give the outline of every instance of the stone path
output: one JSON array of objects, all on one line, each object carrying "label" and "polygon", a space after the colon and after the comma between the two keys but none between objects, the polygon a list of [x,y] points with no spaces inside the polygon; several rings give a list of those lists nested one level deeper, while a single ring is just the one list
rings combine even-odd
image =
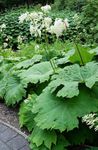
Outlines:
[{"label": "stone path", "polygon": [[25,134],[13,127],[1,121],[0,122],[0,150],[30,150],[29,147],[29,145],[26,139],[27,137]]}]

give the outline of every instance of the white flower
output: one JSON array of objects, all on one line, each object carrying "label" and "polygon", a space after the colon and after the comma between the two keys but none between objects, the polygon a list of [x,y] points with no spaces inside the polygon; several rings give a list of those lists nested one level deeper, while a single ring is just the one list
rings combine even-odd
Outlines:
[{"label": "white flower", "polygon": [[2,29],[6,28],[6,24],[3,23],[1,26]]},{"label": "white flower", "polygon": [[33,20],[34,19],[38,19],[39,15],[38,17],[38,13],[34,12],[33,12],[29,14],[29,18]]},{"label": "white flower", "polygon": [[25,104],[29,103],[29,101],[27,98],[25,101],[24,99],[24,103],[27,103]]},{"label": "white flower", "polygon": [[30,25],[30,33],[31,35],[35,34],[35,27],[32,25]]},{"label": "white flower", "polygon": [[5,42],[3,44],[4,49],[5,48],[9,45]]},{"label": "white flower", "polygon": [[68,19],[66,18],[64,21],[66,27],[69,27]]},{"label": "white flower", "polygon": [[50,33],[53,34],[53,33],[56,34],[57,38],[62,35],[65,30],[66,32],[67,26],[66,27],[65,22],[61,19],[56,19],[54,23],[55,24],[51,26],[50,29]]},{"label": "white flower", "polygon": [[41,30],[39,29],[37,29],[37,34],[35,35],[41,37]]},{"label": "white flower", "polygon": [[27,21],[29,18],[29,12],[27,12],[25,13],[20,16],[19,17],[19,23],[23,23],[25,19]]},{"label": "white flower", "polygon": [[96,131],[98,131],[98,125],[96,125],[95,130]]},{"label": "white flower", "polygon": [[0,32],[4,31],[2,30],[6,28],[6,24],[3,23],[0,27]]},{"label": "white flower", "polygon": [[39,50],[40,46],[38,44],[36,45],[35,46],[35,50]]},{"label": "white flower", "polygon": [[73,16],[74,21],[75,21],[79,20],[79,17],[77,13]]},{"label": "white flower", "polygon": [[52,22],[52,19],[49,17],[45,17],[43,21],[43,24],[47,30],[49,28]]},{"label": "white flower", "polygon": [[46,6],[42,6],[41,9],[44,13],[49,13],[50,9],[51,11],[51,6],[49,5],[44,5]]},{"label": "white flower", "polygon": [[5,40],[7,43],[9,39],[7,38]]},{"label": "white flower", "polygon": [[22,38],[20,35],[17,37],[18,43],[20,43],[21,44],[23,39]]},{"label": "white flower", "polygon": [[92,128],[94,128],[96,132],[98,129],[98,124],[97,126],[98,122],[98,119],[97,114],[93,113],[89,113],[91,114],[88,114],[83,117],[82,118],[82,122],[84,122],[88,125],[89,125],[90,130]]},{"label": "white flower", "polygon": [[31,23],[30,28],[30,34],[35,36],[36,38],[37,36],[41,37],[41,31],[37,26],[33,26]]}]

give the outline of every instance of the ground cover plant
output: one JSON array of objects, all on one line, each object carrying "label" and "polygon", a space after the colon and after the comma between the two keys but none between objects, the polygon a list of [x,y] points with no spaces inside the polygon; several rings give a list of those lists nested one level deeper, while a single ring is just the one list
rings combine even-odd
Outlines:
[{"label": "ground cover plant", "polygon": [[[18,33],[19,40],[18,47],[18,51],[14,52],[10,47],[4,49],[0,48],[0,99],[4,100],[7,106],[11,106],[20,105],[19,118],[20,125],[21,127],[25,126],[30,133],[28,140],[29,140],[31,150],[74,150],[78,149],[87,150],[98,149],[97,136],[98,138],[98,96],[97,92],[98,88],[98,45],[94,42],[92,46],[92,41],[88,41],[89,45],[83,41],[83,37],[76,34],[81,31],[80,27],[81,17],[79,20],[78,14],[73,13],[74,18],[72,17],[69,18],[73,18],[74,22],[67,20],[67,16],[61,18],[57,18],[49,12],[52,10],[50,4],[40,8],[38,12],[28,12],[21,14],[18,18],[18,22],[20,26],[24,26],[24,30],[25,28],[24,23],[28,24],[28,29],[27,33],[32,37],[31,41],[26,43],[22,41],[22,36]],[[5,30],[6,28],[5,24],[1,24],[2,30]],[[72,22],[75,27],[70,29],[70,23],[72,27]]]}]

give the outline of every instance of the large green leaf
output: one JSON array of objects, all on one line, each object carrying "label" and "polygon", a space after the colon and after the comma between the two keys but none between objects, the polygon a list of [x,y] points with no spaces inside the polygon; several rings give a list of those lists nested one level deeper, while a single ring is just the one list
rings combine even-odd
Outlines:
[{"label": "large green leaf", "polygon": [[84,67],[81,68],[81,72],[82,76],[84,79],[85,83],[87,87],[92,88],[97,81],[98,83],[98,63],[92,62],[87,63]]},{"label": "large green leaf", "polygon": [[75,52],[75,49],[71,49],[73,50],[70,50],[65,54],[63,58],[60,58],[56,60],[57,65],[66,64],[68,62],[70,62],[70,60],[69,60],[71,56],[73,56]]},{"label": "large green leaf", "polygon": [[50,130],[52,131],[48,130],[43,130],[38,127],[35,127],[30,137],[31,141],[30,139],[31,142],[36,144],[37,147],[41,146],[43,143],[47,148],[51,149],[52,144],[56,144],[57,140],[57,136],[55,132],[55,131]]},{"label": "large green leaf", "polygon": [[33,143],[30,143],[30,149],[33,150],[50,150],[48,148],[43,145],[42,145],[39,147],[35,146],[37,145]]},{"label": "large green leaf", "polygon": [[40,55],[36,55],[31,59],[25,60],[19,63],[14,67],[18,69],[24,68],[27,68],[31,66],[35,63],[39,62],[42,58],[42,56]]},{"label": "large green leaf", "polygon": [[34,114],[32,112],[32,108],[34,103],[37,96],[36,94],[31,94],[33,95],[29,95],[29,97],[25,100],[24,101],[21,105],[19,112],[19,122],[21,127],[26,126],[29,131],[33,131],[31,130],[33,129],[35,125],[34,118]]},{"label": "large green leaf", "polygon": [[52,81],[50,82],[49,87],[51,91],[52,92],[56,91],[57,92],[57,96],[60,97],[64,97],[71,98],[78,95],[79,93],[79,88],[78,88],[80,83],[85,83],[85,84],[88,88],[92,88],[97,81],[98,83],[98,63],[92,62],[87,63],[85,66],[80,67],[78,64],[73,64],[75,65],[68,66],[63,69],[60,70],[58,74],[57,74],[52,77]]},{"label": "large green leaf", "polygon": [[[49,131],[47,130],[46,139],[45,138],[43,143],[42,142],[43,138],[44,137],[46,137],[42,135],[40,138],[40,136],[36,138],[39,138],[35,140],[37,141],[38,141],[39,144],[39,142],[43,144],[40,145],[41,146],[37,146],[37,145],[33,143],[33,135],[32,134],[29,138],[30,143],[31,142],[30,146],[32,150],[67,150],[67,146],[71,145],[70,144],[66,138],[61,134],[58,133],[57,140],[56,144],[51,144],[53,145],[49,148],[48,149],[45,145],[45,143],[48,143],[46,142],[50,140],[51,141],[53,140],[49,138],[48,140],[47,137],[49,136],[50,137],[52,131],[51,132]],[[49,132],[49,135],[48,135],[47,135],[48,133]],[[36,134],[38,135],[37,132]],[[44,131],[43,132],[44,134]],[[35,136],[34,138],[35,139]]]},{"label": "large green leaf", "polygon": [[4,80],[4,77],[0,82],[0,98],[3,98],[6,91],[6,80]]},{"label": "large green leaf", "polygon": [[79,96],[75,97],[71,99],[62,99],[58,98],[50,92],[49,88],[46,88],[42,94],[37,98],[36,103],[33,107],[33,112],[36,113],[37,113],[35,119],[37,126],[38,126],[43,129],[58,129],[61,131],[67,130],[67,131],[71,130],[76,127],[78,127],[78,122],[79,124],[78,117],[81,117],[88,113],[97,111],[98,109],[98,101],[96,98],[95,100],[94,94],[92,91],[84,87],[83,86],[80,90],[80,92]]},{"label": "large green leaf", "polygon": [[[83,65],[82,62],[83,59],[83,61],[84,65],[85,64],[91,61],[92,61],[92,60],[94,56],[94,54],[90,54],[89,52],[90,48],[86,46],[82,46],[78,44],[75,44],[74,47],[75,47],[75,51],[74,55],[73,55],[69,58],[70,62],[75,63],[77,63],[78,61],[78,63]],[[80,56],[81,54],[81,58]],[[82,56],[82,60],[81,59]],[[79,53],[80,53],[80,54],[79,55]]]},{"label": "large green leaf", "polygon": [[53,71],[51,66],[50,63],[51,62],[43,62],[41,63],[35,64],[35,65],[31,67],[27,70],[26,70],[19,74],[19,75],[23,80],[24,82],[29,83],[29,82],[34,83],[40,82],[41,83],[45,81],[49,80],[50,75],[52,75]]},{"label": "large green leaf", "polygon": [[78,84],[82,82],[83,82],[83,77],[82,79],[81,73],[80,66],[76,64],[74,65],[68,66],[63,69],[59,71],[59,74],[53,76],[53,80],[50,82],[49,87],[51,90],[51,92],[53,92],[58,88],[57,96],[60,97],[60,96],[65,97],[72,98],[73,96],[77,96],[79,93]]},{"label": "large green leaf", "polygon": [[92,54],[98,55],[98,47],[95,48],[90,50],[89,53]]},{"label": "large green leaf", "polygon": [[57,145],[54,145],[52,150],[67,150],[67,148],[66,147],[70,145],[67,139],[62,135],[59,135],[58,133],[58,140],[56,144]]},{"label": "large green leaf", "polygon": [[13,76],[9,76],[7,80],[6,90],[5,95],[4,97],[7,105],[13,105],[18,102],[23,98],[21,97],[24,97],[26,93],[26,90],[25,90],[23,85],[20,80],[19,77]]}]

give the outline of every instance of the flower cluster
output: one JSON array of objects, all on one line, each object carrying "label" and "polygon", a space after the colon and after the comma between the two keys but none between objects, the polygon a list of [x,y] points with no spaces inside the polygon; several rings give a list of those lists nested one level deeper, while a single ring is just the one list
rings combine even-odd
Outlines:
[{"label": "flower cluster", "polygon": [[97,114],[93,113],[89,113],[91,114],[88,114],[83,117],[82,118],[82,122],[84,122],[88,125],[90,129],[93,128],[94,128],[95,131],[98,131],[98,118]]},{"label": "flower cluster", "polygon": [[57,38],[62,35],[65,30],[66,32],[67,27],[69,27],[68,21],[66,18],[64,21],[61,19],[56,19],[54,23],[55,24],[50,27],[50,32],[51,34],[55,34]]},{"label": "flower cluster", "polygon": [[49,13],[50,9],[51,11],[51,6],[49,5],[44,5],[46,6],[42,6],[41,9],[44,13]]},{"label": "flower cluster", "polygon": [[6,24],[2,23],[4,24],[0,25],[0,30],[2,33],[3,29],[7,28],[6,27]]},{"label": "flower cluster", "polygon": [[23,23],[25,19],[27,22],[28,18],[29,12],[27,12],[25,13],[20,16],[19,17],[19,23]]},{"label": "flower cluster", "polygon": [[26,12],[26,13],[21,15],[19,18],[19,23],[23,23],[25,21],[29,21],[30,25],[30,34],[36,37],[41,37],[43,32],[44,33],[47,34],[45,33],[55,34],[57,38],[63,35],[64,31],[67,31],[65,30],[69,27],[68,20],[66,19],[64,20],[60,18],[56,18],[54,21],[51,17],[47,16],[47,13],[51,10],[51,6],[50,5],[46,5],[46,6],[41,7],[42,12],[31,12],[33,13]]},{"label": "flower cluster", "polygon": [[20,43],[21,44],[23,40],[22,36],[19,35],[17,38],[18,43]]}]

